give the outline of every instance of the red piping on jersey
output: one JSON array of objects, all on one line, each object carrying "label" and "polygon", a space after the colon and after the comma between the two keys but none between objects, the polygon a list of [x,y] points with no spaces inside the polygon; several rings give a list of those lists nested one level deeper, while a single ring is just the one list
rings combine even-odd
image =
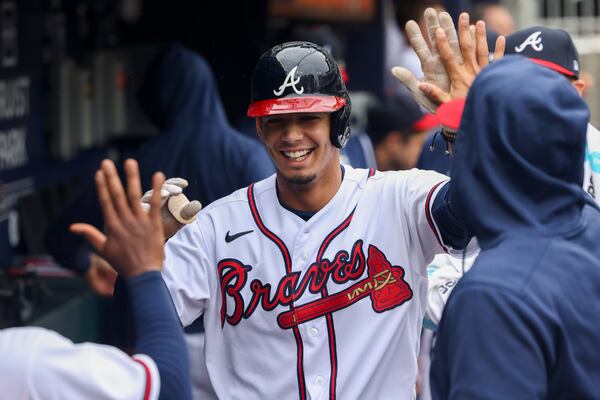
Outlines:
[{"label": "red piping on jersey", "polygon": [[145,400],[149,400],[151,391],[151,383],[152,385],[151,373],[149,368],[146,364],[146,363],[138,359],[134,358],[132,359],[142,365],[145,371],[146,377],[146,381],[144,395],[143,399]]},{"label": "red piping on jersey", "polygon": [[425,212],[427,221],[431,229],[432,230],[437,241],[446,253],[448,253],[447,249],[444,245],[438,233],[433,221],[433,217],[431,216],[430,205],[430,201],[432,196],[435,191],[440,185],[447,181],[443,181],[434,185],[430,190],[427,196],[425,204]]},{"label": "red piping on jersey", "polygon": [[370,168],[369,171],[369,173],[367,179],[375,175],[375,171],[376,172],[374,168]]},{"label": "red piping on jersey", "polygon": [[[326,314],[329,344],[331,368],[330,387],[330,400],[335,400],[336,396],[337,370],[337,356],[335,332],[332,313]],[[353,217],[355,208],[346,219],[327,236],[321,245],[316,259],[317,263],[321,262],[324,253],[331,242],[336,236],[348,227]],[[326,286],[324,286],[321,292],[322,298],[328,297],[328,292]]]},{"label": "red piping on jersey", "polygon": [[[282,254],[284,261],[287,274],[290,274],[292,269],[291,257],[288,249],[283,241],[266,227],[261,220],[260,215],[256,206],[253,189],[255,183],[251,183],[248,188],[247,195],[252,216],[257,226],[262,233],[276,245]],[[298,327],[294,326],[293,331],[297,347],[297,376],[299,392],[299,398],[302,400],[306,399],[305,381],[303,367],[303,345],[301,336]],[[293,300],[290,306],[290,311],[294,310]]]}]

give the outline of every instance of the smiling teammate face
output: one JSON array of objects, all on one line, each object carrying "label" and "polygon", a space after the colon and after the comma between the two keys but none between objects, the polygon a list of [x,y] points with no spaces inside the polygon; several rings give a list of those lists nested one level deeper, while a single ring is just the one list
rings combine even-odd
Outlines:
[{"label": "smiling teammate face", "polygon": [[267,116],[258,119],[257,124],[259,136],[266,147],[276,167],[279,176],[288,183],[295,185],[309,185],[318,181],[319,177],[339,168],[339,150],[330,142],[330,113],[296,113]]}]

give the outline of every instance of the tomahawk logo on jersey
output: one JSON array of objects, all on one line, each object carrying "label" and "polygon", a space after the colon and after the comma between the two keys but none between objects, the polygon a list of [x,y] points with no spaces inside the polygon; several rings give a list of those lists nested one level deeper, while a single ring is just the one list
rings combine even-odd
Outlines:
[{"label": "tomahawk logo on jersey", "polygon": [[[430,171],[408,171],[371,174],[367,171],[346,167],[343,182],[331,201],[306,222],[278,202],[275,175],[212,204],[200,213],[196,222],[184,228],[167,243],[164,276],[182,323],[186,326],[203,314],[206,332],[206,362],[211,381],[219,398],[343,399],[356,398],[414,398],[418,341],[426,304],[427,286],[426,266],[435,254],[443,251],[438,232],[429,210],[446,177]],[[240,232],[247,233],[227,242],[223,240]]]}]

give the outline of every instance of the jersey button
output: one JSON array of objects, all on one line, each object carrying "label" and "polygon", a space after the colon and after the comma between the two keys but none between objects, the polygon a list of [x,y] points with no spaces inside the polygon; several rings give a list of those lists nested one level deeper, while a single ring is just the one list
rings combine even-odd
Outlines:
[{"label": "jersey button", "polygon": [[304,260],[308,260],[309,256],[310,255],[306,252],[302,254],[302,259]]},{"label": "jersey button", "polygon": [[319,331],[317,328],[314,327],[310,329],[310,333],[313,337],[314,336],[318,335]]},{"label": "jersey button", "polygon": [[321,376],[317,376],[315,379],[315,383],[319,385],[322,385],[324,382],[324,378]]}]

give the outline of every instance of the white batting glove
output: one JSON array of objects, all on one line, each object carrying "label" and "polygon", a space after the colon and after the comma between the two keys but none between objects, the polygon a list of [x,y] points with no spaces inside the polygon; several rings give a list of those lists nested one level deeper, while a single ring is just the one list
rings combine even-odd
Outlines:
[{"label": "white batting glove", "polygon": [[429,111],[435,113],[437,105],[428,98],[419,88],[419,84],[423,82],[432,84],[447,92],[450,90],[450,79],[446,70],[440,58],[435,40],[435,33],[437,29],[441,27],[445,32],[454,53],[459,64],[463,63],[462,56],[460,51],[457,33],[450,15],[444,11],[438,15],[436,10],[432,8],[427,8],[424,14],[427,28],[427,32],[431,45],[431,49],[427,44],[417,23],[411,20],[406,25],[406,31],[411,46],[419,58],[424,76],[422,81],[417,80],[413,73],[403,67],[394,67],[391,72],[398,79],[410,90],[416,102]]},{"label": "white batting glove", "polygon": [[[188,224],[194,221],[198,212],[201,210],[202,206],[198,200],[190,201],[183,193],[183,189],[188,186],[187,180],[180,178],[170,178],[165,181],[161,187],[161,198],[162,204],[161,213],[165,230],[165,236],[168,238],[178,231],[183,225]],[[152,190],[145,192],[141,200],[142,206],[147,212],[150,207],[149,201],[152,195]]]}]

